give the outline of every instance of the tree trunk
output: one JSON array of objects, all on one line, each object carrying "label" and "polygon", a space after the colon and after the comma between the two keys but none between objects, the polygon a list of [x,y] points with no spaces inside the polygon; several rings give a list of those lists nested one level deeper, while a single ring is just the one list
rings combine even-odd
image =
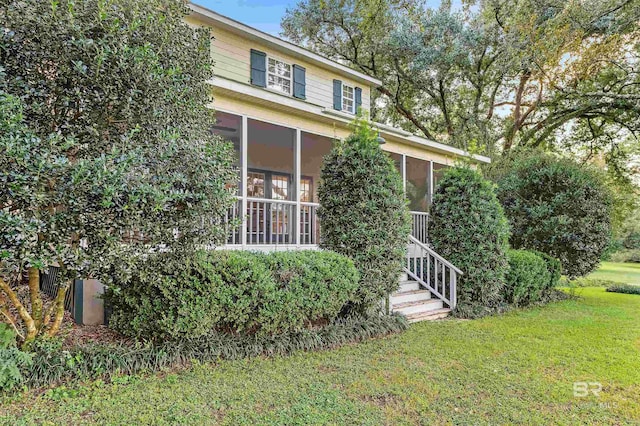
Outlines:
[{"label": "tree trunk", "polygon": [[23,322],[26,329],[26,335],[24,341],[25,345],[33,341],[37,335],[38,331],[34,320],[28,311],[20,301],[16,293],[12,290],[7,282],[0,278],[0,288],[5,294],[18,313]]},{"label": "tree trunk", "polygon": [[35,327],[40,330],[43,320],[43,303],[40,292],[40,272],[37,268],[31,267],[28,270],[28,282],[32,312],[31,314],[35,323]]},{"label": "tree trunk", "polygon": [[53,322],[47,333],[50,336],[55,336],[59,331],[61,325],[64,318],[64,303],[66,292],[69,287],[68,285],[64,286],[61,285],[58,289],[56,297],[54,301],[54,317]]}]

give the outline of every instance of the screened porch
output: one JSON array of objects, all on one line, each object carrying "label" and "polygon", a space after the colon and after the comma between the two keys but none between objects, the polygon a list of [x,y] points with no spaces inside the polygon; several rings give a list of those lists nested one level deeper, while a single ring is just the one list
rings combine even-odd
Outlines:
[{"label": "screened porch", "polygon": [[[319,135],[251,118],[246,116],[217,111],[217,123],[214,132],[233,142],[238,161],[237,202],[226,218],[229,223],[235,220],[240,222],[240,226],[230,230],[227,244],[229,248],[274,248],[291,249],[318,246],[320,237],[320,225],[317,214],[318,206],[318,187],[323,158],[331,151],[333,139],[325,135]],[[434,188],[445,166],[440,164],[399,154],[389,153],[402,176],[413,217],[412,235],[423,242],[427,242],[428,212]]]}]

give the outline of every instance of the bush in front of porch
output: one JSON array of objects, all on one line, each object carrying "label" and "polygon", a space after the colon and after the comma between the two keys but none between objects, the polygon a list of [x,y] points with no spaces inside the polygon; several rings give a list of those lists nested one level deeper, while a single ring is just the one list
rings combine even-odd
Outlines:
[{"label": "bush in front of porch", "polygon": [[161,253],[147,259],[143,268],[108,289],[104,299],[113,311],[109,321],[110,327],[128,337],[159,342],[204,338],[214,332],[235,335],[272,335],[303,330],[312,326],[324,324],[337,318],[345,305],[353,300],[359,275],[352,261],[346,257],[337,253],[320,251],[298,251],[265,253],[238,251],[202,251],[184,260],[177,260],[169,254]]},{"label": "bush in front of porch", "polygon": [[430,214],[429,229],[430,241],[436,251],[463,271],[464,275],[460,277],[457,288],[458,302],[456,313],[461,316],[474,317],[490,313],[499,309],[504,304],[502,293],[509,267],[507,259],[509,228],[506,217],[494,191],[493,184],[483,178],[478,172],[466,167],[454,167],[446,171],[434,195]]},{"label": "bush in front of porch", "polygon": [[346,140],[337,142],[331,152],[324,160],[321,183],[319,188],[321,232],[321,247],[346,255],[351,258],[360,272],[360,280],[353,306],[356,311],[365,312],[379,305],[381,300],[397,289],[399,276],[406,253],[407,237],[410,232],[410,217],[401,177],[390,158],[379,146],[377,131],[371,128],[366,120],[358,118],[354,124],[354,132]]}]

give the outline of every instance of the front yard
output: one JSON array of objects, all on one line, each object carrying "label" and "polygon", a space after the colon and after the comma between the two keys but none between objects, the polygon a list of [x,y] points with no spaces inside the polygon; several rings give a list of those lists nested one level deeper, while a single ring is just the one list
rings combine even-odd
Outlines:
[{"label": "front yard", "polygon": [[[581,288],[576,290],[580,299],[473,321],[452,320],[414,325],[404,334],[331,351],[299,354],[285,358],[224,362],[214,365],[196,365],[188,371],[172,372],[157,376],[120,378],[113,384],[96,383],[54,390],[19,403],[4,400],[0,407],[0,422],[4,424],[46,424],[54,419],[57,424],[99,423],[104,424],[433,424],[638,424],[640,416],[640,296],[605,293],[604,288]],[[587,385],[590,396],[574,396],[574,383],[579,394]],[[598,396],[592,393],[601,386]]]}]

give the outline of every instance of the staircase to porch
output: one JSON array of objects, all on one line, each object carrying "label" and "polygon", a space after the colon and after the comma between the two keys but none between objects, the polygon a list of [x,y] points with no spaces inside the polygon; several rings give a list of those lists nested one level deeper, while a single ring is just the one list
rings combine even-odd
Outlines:
[{"label": "staircase to porch", "polygon": [[405,316],[410,323],[429,320],[435,320],[447,317],[456,305],[456,287],[458,277],[463,274],[460,270],[429,247],[426,241],[426,232],[416,236],[415,228],[408,240],[406,260],[404,267],[404,272],[400,277],[398,290],[390,296],[389,305],[392,312],[399,313]]}]

